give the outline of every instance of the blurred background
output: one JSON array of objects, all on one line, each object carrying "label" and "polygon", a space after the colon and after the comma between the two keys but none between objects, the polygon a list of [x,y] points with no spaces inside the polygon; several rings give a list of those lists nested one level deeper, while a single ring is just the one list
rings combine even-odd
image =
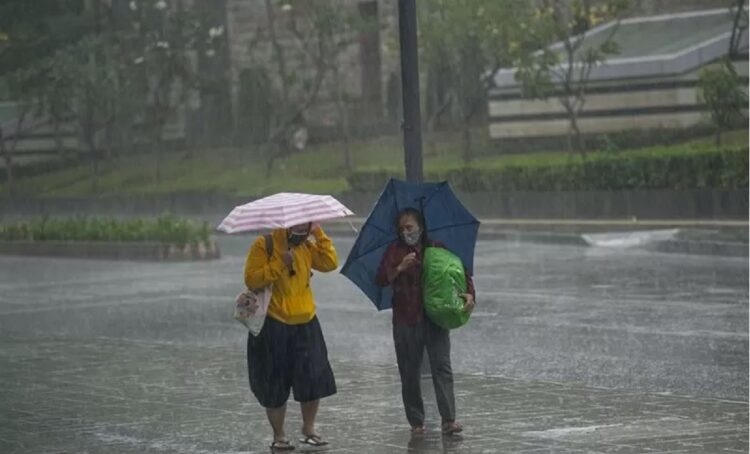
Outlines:
[{"label": "blurred background", "polygon": [[[240,201],[284,190],[339,194],[357,211],[366,211],[389,176],[404,176],[402,141],[397,2],[366,0],[37,0],[3,0],[0,5],[0,190],[4,215],[80,211],[98,214],[156,214],[166,211],[199,215],[223,211]],[[466,202],[483,217],[728,218],[747,217],[747,10],[742,0],[422,0],[417,4],[425,179],[448,180],[459,193],[477,194]]]},{"label": "blurred background", "polygon": [[[748,9],[742,0],[0,0],[0,404],[0,452],[266,452],[271,434],[253,424],[266,418],[248,391],[245,364],[246,329],[230,317],[235,295],[245,288],[241,273],[253,235],[217,235],[213,228],[237,205],[281,191],[331,194],[357,214],[351,222],[326,222],[342,263],[352,248],[353,226],[360,225],[390,177],[407,176],[406,163],[423,162],[424,180],[447,180],[464,205],[482,222],[474,257],[478,304],[470,325],[452,335],[459,407],[468,432],[462,448],[446,445],[437,431],[416,449],[403,422],[389,312],[376,312],[364,294],[338,273],[316,274],[313,286],[340,393],[325,403],[321,430],[339,452],[748,452]],[[403,116],[398,6],[416,4],[422,147],[404,148],[402,135],[418,132]],[[297,433],[298,415],[293,413],[289,435]]]}]

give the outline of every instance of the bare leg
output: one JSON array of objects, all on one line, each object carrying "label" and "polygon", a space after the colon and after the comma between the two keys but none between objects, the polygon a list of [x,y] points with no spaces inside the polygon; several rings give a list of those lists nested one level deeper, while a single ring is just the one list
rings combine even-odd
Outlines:
[{"label": "bare leg", "polygon": [[311,401],[300,403],[301,410],[303,422],[302,432],[304,436],[308,436],[317,435],[317,432],[315,430],[315,421],[316,417],[319,407],[320,400],[319,399]]},{"label": "bare leg", "polygon": [[286,440],[284,429],[284,423],[286,411],[286,403],[284,406],[276,408],[266,408],[267,417],[272,427],[274,435],[274,440],[277,441]]}]

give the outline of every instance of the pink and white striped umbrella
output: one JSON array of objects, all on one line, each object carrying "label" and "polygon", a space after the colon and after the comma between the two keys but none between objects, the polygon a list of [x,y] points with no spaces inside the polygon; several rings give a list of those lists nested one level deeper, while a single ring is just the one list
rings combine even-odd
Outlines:
[{"label": "pink and white striped umbrella", "polygon": [[230,213],[218,226],[217,230],[229,233],[281,228],[288,228],[292,226],[309,222],[318,222],[353,215],[354,213],[330,195],[317,195],[297,193],[279,193],[234,208]]}]

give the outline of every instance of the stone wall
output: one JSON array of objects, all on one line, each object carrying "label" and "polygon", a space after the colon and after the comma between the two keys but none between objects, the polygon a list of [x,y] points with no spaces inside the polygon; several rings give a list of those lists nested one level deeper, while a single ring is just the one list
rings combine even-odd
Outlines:
[{"label": "stone wall", "polygon": [[[669,43],[651,48],[641,44],[642,48],[634,47],[630,54],[613,56],[603,63],[592,68],[586,92],[584,106],[577,119],[579,130],[586,135],[618,133],[625,131],[668,130],[684,130],[711,122],[709,112],[700,98],[699,76],[704,69],[716,65],[717,60],[727,55],[732,25],[728,10],[716,9],[683,14],[660,16],[656,18],[642,17],[624,20],[620,29],[626,41],[644,27],[654,33],[668,26],[675,28],[693,25],[706,28],[693,46],[672,47]],[[523,96],[521,84],[515,77],[516,68],[501,69],[494,78],[498,88],[490,93],[488,111],[490,119],[489,132],[493,139],[509,139],[559,137],[567,136],[570,127],[570,118],[559,99],[566,97],[561,81],[556,84],[554,92],[545,100],[530,99]],[[747,83],[748,64],[746,55],[732,62],[737,72]],[[586,40],[598,34],[608,33],[614,24],[606,24],[597,28]],[[662,52],[652,56],[649,52]]]}]

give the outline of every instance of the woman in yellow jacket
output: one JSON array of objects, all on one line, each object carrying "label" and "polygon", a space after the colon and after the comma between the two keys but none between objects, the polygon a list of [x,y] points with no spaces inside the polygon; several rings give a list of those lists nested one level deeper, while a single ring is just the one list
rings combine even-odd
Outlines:
[{"label": "woman in yellow jacket", "polygon": [[327,444],[315,430],[315,419],[321,398],[336,394],[335,380],[328,360],[326,347],[321,328],[315,313],[315,305],[310,284],[312,270],[326,272],[335,270],[338,264],[336,251],[331,240],[318,225],[313,229],[311,224],[303,224],[287,229],[277,229],[272,232],[273,254],[267,254],[265,237],[261,236],[253,243],[246,260],[244,274],[246,286],[253,290],[273,284],[272,296],[263,328],[257,336],[249,335],[247,349],[248,372],[251,390],[265,410],[275,436],[271,448],[278,451],[294,449],[285,435],[284,424],[287,400],[292,389],[296,401],[300,402],[303,421],[301,442],[318,447]]}]

